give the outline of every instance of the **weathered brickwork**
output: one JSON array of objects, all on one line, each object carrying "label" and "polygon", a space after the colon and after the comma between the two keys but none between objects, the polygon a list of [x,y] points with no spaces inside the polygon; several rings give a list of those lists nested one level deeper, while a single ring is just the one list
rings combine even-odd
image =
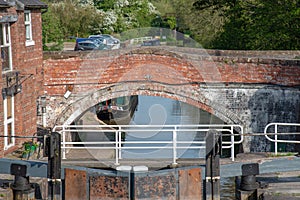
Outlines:
[{"label": "weathered brickwork", "polygon": [[213,82],[230,83],[249,83],[276,84],[290,86],[299,84],[299,70],[300,60],[282,60],[274,59],[250,58],[225,57],[197,55],[186,53],[178,52],[178,54],[172,53],[165,50],[148,50],[142,49],[139,51],[133,51],[133,53],[129,53],[117,55],[104,55],[99,52],[77,55],[74,51],[74,55],[67,55],[71,58],[55,59],[49,58],[44,61],[45,71],[44,82],[47,87],[45,91],[50,95],[62,95],[65,91],[67,85],[74,84],[81,91],[86,91],[86,89],[101,88],[106,84],[134,81],[143,81],[162,82],[166,84],[183,84],[196,82],[205,84]]},{"label": "weathered brickwork", "polygon": [[[240,124],[245,126],[246,133],[252,133],[263,132],[262,127],[271,122],[299,122],[299,101],[300,65],[300,60],[290,59],[283,59],[278,55],[275,55],[280,58],[271,58],[271,54],[262,55],[258,56],[259,52],[254,52],[248,57],[241,56],[242,52],[238,52],[240,57],[227,56],[225,51],[220,52],[214,51],[214,55],[210,56],[203,50],[187,49],[183,48],[177,49],[166,47],[159,48],[142,48],[109,52],[75,52],[61,53],[56,55],[44,54],[44,82],[45,94],[48,100],[47,111],[47,125],[51,127],[56,124],[70,124],[82,113],[94,105],[104,100],[127,95],[148,95],[166,97],[188,103],[213,114],[228,124]],[[264,150],[251,143],[251,138],[245,145],[245,149]],[[63,96],[68,89],[72,94],[67,100]],[[290,58],[295,56],[300,52],[285,53]],[[273,101],[262,100],[263,96]],[[257,108],[261,105],[265,110]],[[271,148],[265,144],[264,148]],[[230,56],[233,52],[227,52]]]},{"label": "weathered brickwork", "polygon": [[[41,9],[37,9],[38,5],[35,9],[29,8],[31,13],[32,33],[32,37],[34,41],[34,45],[27,46],[25,45],[26,38],[25,34],[24,9],[16,9],[16,7],[9,7],[6,13],[5,9],[0,12],[0,16],[9,15],[17,16],[17,21],[14,23],[10,23],[11,46],[12,54],[12,62],[13,70],[19,72],[19,78],[22,85],[22,91],[14,96],[14,103],[15,135],[20,136],[32,136],[36,134],[37,130],[37,112],[36,107],[37,109],[36,101],[41,94],[43,94],[42,83],[42,65],[43,61],[42,44],[42,38]],[[0,138],[0,157],[2,157],[6,154],[11,152],[20,146],[24,141],[24,139],[16,139],[15,146],[4,151],[4,139]],[[3,99],[1,96],[0,107],[0,111],[1,115],[0,119],[1,135],[2,135],[4,131],[3,118],[4,114]],[[0,84],[2,89],[6,87],[6,73],[1,70],[2,74],[2,79]]]}]

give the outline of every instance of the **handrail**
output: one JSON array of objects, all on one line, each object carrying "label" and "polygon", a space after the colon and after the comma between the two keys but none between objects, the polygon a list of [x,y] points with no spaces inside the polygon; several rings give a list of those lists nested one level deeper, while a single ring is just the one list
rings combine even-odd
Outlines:
[{"label": "handrail", "polygon": [[[300,126],[300,124],[296,123],[270,123],[265,127],[264,132],[264,134],[266,138],[270,141],[275,143],[274,148],[275,155],[279,154],[278,153],[278,149],[277,151],[278,146],[278,142],[285,143],[289,143],[300,144],[300,141],[294,140],[278,140],[278,135],[282,134],[287,135],[289,135],[300,134],[300,132],[296,132],[292,133],[293,132],[286,134],[288,133],[279,133],[278,131],[278,127],[281,126],[292,126],[297,127],[295,126]],[[274,126],[274,133],[271,133],[274,135],[274,139],[270,138],[271,137],[267,136],[271,134],[267,132],[268,130],[271,126]]]},{"label": "handrail", "polygon": [[[231,149],[231,158],[234,162],[234,145],[239,144],[243,142],[243,127],[239,125],[210,124],[207,125],[203,124],[196,125],[65,125],[55,126],[52,131],[60,133],[62,137],[62,158],[66,160],[66,149],[111,149],[115,150],[115,164],[119,165],[119,159],[122,159],[122,150],[127,149],[172,149],[173,164],[176,164],[177,156],[177,149],[205,149],[205,141],[184,141],[178,140],[178,133],[185,132],[185,134],[189,134],[189,132],[208,132],[211,128],[221,132],[228,132],[230,136],[230,141],[222,141],[222,149]],[[99,133],[99,131],[109,133],[115,133],[115,141],[102,141],[80,142],[67,141],[66,137],[68,133],[72,132],[83,133]],[[133,132],[155,132],[165,133],[172,133],[170,140],[158,141],[122,141],[122,133]],[[169,144],[169,146],[137,146],[133,147],[123,146],[125,144],[147,144],[162,144],[166,145]],[[104,147],[94,146],[68,146],[73,144],[92,145],[100,145],[98,144],[107,145],[113,145]],[[235,138],[234,130],[238,131],[240,138],[237,142]]]},{"label": "handrail", "polygon": [[148,40],[151,40],[153,38],[150,36],[145,36],[147,37],[134,38],[130,40],[130,44],[138,44]]}]

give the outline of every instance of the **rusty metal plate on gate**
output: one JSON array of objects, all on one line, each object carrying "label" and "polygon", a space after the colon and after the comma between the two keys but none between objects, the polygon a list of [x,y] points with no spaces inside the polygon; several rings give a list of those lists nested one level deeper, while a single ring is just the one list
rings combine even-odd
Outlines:
[{"label": "rusty metal plate on gate", "polygon": [[168,173],[156,175],[154,175],[158,173],[156,172],[152,173],[154,174],[149,173],[147,173],[151,175],[149,176],[148,177],[146,173],[145,176],[138,175],[140,176],[135,176],[135,186],[134,190],[135,190],[134,199],[162,199],[175,200],[176,198],[176,183],[177,185],[176,179],[175,172]]},{"label": "rusty metal plate on gate", "polygon": [[202,186],[201,169],[199,168],[192,168],[194,169],[181,170],[180,169],[178,173],[179,175],[179,199],[182,200],[186,200],[197,199],[201,200],[202,198]]},{"label": "rusty metal plate on gate", "polygon": [[87,184],[86,171],[83,171],[65,168],[65,199],[80,200],[87,199]]},{"label": "rusty metal plate on gate", "polygon": [[128,200],[129,198],[129,178],[127,177],[115,176],[94,176],[90,177],[90,199],[93,200],[116,200],[114,199],[123,200]]}]

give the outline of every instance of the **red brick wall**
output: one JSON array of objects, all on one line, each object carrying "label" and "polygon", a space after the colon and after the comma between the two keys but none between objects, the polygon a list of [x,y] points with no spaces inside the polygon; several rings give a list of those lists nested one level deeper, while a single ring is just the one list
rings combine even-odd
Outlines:
[{"label": "red brick wall", "polygon": [[[3,112],[4,114],[3,107],[3,99],[1,94],[0,103],[0,134],[1,136],[4,135],[4,125],[3,127],[4,123],[3,125],[4,121],[4,116]],[[4,153],[4,138],[0,138],[0,158],[3,157]],[[3,81],[4,80],[0,79],[1,91],[2,89]],[[2,66],[1,69],[2,71]],[[1,62],[0,64],[1,66]]]},{"label": "red brick wall", "polygon": [[[242,85],[247,88],[251,87],[256,88],[258,83],[260,87],[275,84],[286,86],[290,86],[299,85],[300,81],[298,77],[300,70],[300,60],[275,59],[256,57],[248,57],[208,56],[202,50],[181,48],[168,50],[169,47],[160,47],[156,49],[150,49],[139,48],[130,50],[126,49],[114,51],[76,52],[44,53],[44,84],[45,92],[48,96],[47,113],[47,123],[50,127],[55,124],[70,123],[77,117],[74,112],[78,113],[79,106],[82,112],[83,112],[91,106],[104,100],[121,96],[132,95],[146,95],[159,96],[167,98],[173,98],[195,106],[213,114],[228,123],[242,123],[241,119],[234,114],[237,112],[226,108],[226,104],[221,103],[225,108],[210,104],[204,96],[208,83],[218,83],[222,83],[224,92],[229,92],[230,88],[235,84],[239,89]],[[63,95],[69,86],[73,87],[71,98],[67,99],[63,98]],[[218,98],[226,97],[220,91]],[[94,91],[92,95],[83,95],[91,92]],[[225,102],[227,103],[237,103],[232,99],[233,102]],[[240,110],[249,109],[239,107]],[[249,93],[245,95],[249,98]],[[213,87],[211,92],[214,92]]]},{"label": "red brick wall", "polygon": [[[13,65],[13,70],[19,71],[22,84],[22,92],[15,95],[15,135],[26,136],[34,135],[37,131],[36,118],[36,102],[37,98],[42,92],[42,64],[43,60],[42,51],[42,43],[41,14],[40,10],[31,10],[32,30],[35,45],[31,46],[25,46],[25,39],[24,11],[17,11],[18,19],[16,23],[11,24],[11,33]],[[0,157],[14,150],[23,143],[24,139],[16,139],[16,147],[11,148],[4,152],[3,149],[3,138],[0,141]],[[1,113],[0,126],[3,131],[3,101],[1,98],[0,105],[0,111]],[[11,11],[16,13],[14,10]],[[3,88],[3,83],[1,85]]]},{"label": "red brick wall", "polygon": [[[139,54],[123,55],[113,59],[108,57],[104,57],[97,53],[86,56],[79,55],[74,53],[74,55],[68,58],[56,59],[48,59],[44,60],[44,66],[45,72],[44,76],[45,92],[49,95],[64,95],[67,85],[74,84],[75,92],[85,91],[92,88],[99,88],[106,84],[124,81],[134,81],[136,80],[145,81],[145,75],[151,75],[151,81],[155,81],[173,84],[191,82],[209,83],[214,82],[231,83],[276,84],[289,86],[298,85],[300,84],[299,76],[300,72],[299,61],[289,61],[274,59],[248,58],[224,57],[220,56],[211,57],[213,61],[205,57],[192,60],[188,58],[180,58],[170,55]],[[195,62],[199,66],[193,66]]]}]

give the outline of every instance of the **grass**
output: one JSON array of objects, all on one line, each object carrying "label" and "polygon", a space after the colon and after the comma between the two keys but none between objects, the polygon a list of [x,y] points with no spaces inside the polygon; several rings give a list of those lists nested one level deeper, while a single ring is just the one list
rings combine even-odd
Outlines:
[{"label": "grass", "polygon": [[275,153],[270,153],[269,152],[268,157],[281,157],[290,156],[294,156],[298,153],[292,152],[279,152],[278,154],[277,152],[277,156]]},{"label": "grass", "polygon": [[278,192],[273,195],[275,196],[280,196],[282,194]]}]

